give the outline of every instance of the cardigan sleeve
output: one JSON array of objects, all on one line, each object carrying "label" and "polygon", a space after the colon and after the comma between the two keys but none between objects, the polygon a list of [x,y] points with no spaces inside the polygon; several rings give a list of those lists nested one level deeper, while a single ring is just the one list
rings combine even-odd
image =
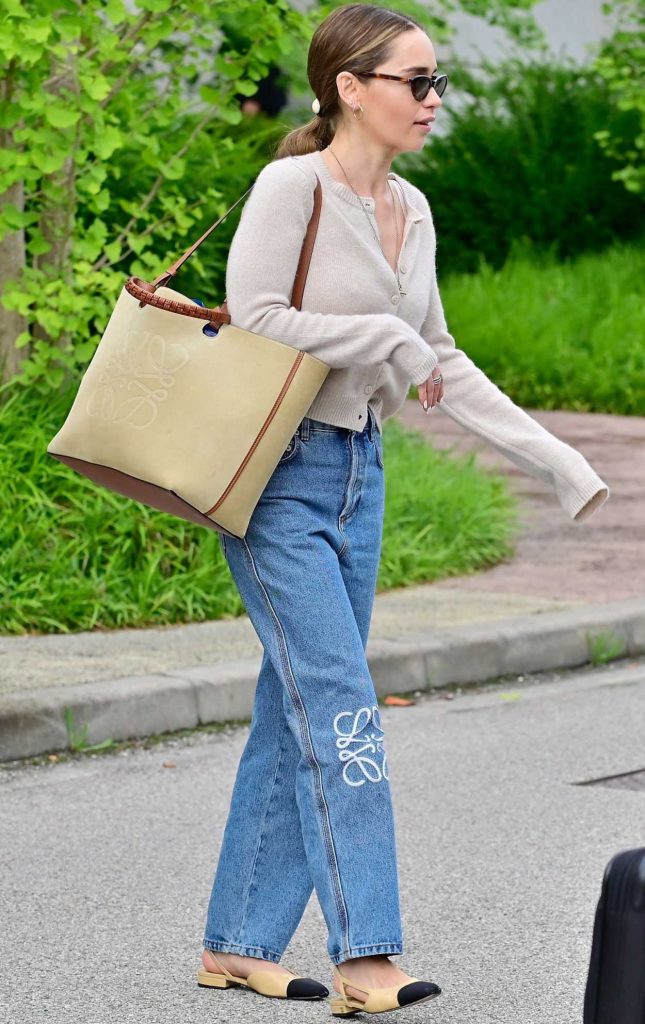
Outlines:
[{"label": "cardigan sleeve", "polygon": [[[440,296],[435,269],[427,313],[420,332],[437,354],[444,381],[444,397],[437,407],[466,429],[488,442],[522,470],[542,480],[554,489],[561,506],[570,517],[578,522],[586,519],[608,499],[610,490],[579,451],[554,436],[499,389],[456,344],[448,329]],[[433,248],[436,248],[436,236],[433,229]]]},{"label": "cardigan sleeve", "polygon": [[297,310],[290,302],[298,261],[314,202],[313,189],[307,177],[294,161],[287,158],[268,163],[259,174],[244,208],[229,250],[226,274],[226,299],[232,324],[274,339],[316,356],[334,370],[357,364],[372,365],[390,361],[406,374],[413,384],[424,383],[437,363],[436,355],[414,328],[400,317],[387,313],[344,315]]}]

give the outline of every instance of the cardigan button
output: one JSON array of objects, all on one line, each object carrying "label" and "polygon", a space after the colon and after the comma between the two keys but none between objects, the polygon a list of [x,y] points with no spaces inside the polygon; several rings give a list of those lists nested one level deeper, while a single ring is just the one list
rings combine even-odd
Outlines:
[{"label": "cardigan button", "polygon": [[396,295],[392,295],[391,300],[392,304],[398,304],[400,300],[400,295],[398,294],[394,294]]},{"label": "cardigan button", "polygon": [[405,266],[400,266],[400,268],[399,268],[401,273],[406,273],[407,271],[407,267]]},{"label": "cardigan button", "polygon": [[374,388],[370,385],[366,385],[364,388],[364,393],[368,395],[372,393],[373,389]]}]

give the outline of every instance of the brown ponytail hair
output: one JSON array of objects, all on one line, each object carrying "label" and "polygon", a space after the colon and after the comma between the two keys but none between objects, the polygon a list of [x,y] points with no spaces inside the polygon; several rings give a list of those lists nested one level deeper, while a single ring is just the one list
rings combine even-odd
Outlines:
[{"label": "brown ponytail hair", "polygon": [[304,154],[325,148],[331,142],[343,116],[336,81],[337,75],[343,71],[360,72],[372,71],[389,58],[393,40],[404,31],[423,26],[410,16],[371,4],[351,3],[336,8],[323,20],[314,33],[308,50],[307,76],[312,89],[320,104],[320,112],[304,125],[288,132],[276,148],[275,159]]}]

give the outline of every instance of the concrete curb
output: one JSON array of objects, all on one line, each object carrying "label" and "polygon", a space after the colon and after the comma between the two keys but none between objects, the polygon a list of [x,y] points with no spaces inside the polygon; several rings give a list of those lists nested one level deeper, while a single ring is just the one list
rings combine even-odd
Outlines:
[{"label": "concrete curb", "polygon": [[[86,743],[93,744],[109,738],[119,740],[218,722],[250,719],[260,661],[259,656],[215,665],[170,670],[162,673],[13,694],[0,698],[0,761],[7,761],[69,748],[64,710],[71,709],[75,731],[87,726]],[[605,632],[623,640],[623,655],[632,656],[645,653],[645,597],[463,626],[425,636],[396,641],[375,639],[368,643],[368,662],[378,696],[457,684],[483,682],[498,676],[577,667],[590,661],[590,638]]]}]

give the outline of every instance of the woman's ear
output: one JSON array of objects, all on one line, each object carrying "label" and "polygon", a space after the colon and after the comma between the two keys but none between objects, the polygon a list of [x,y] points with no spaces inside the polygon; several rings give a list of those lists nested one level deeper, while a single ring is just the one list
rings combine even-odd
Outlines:
[{"label": "woman's ear", "polygon": [[357,78],[350,72],[345,71],[338,74],[336,81],[338,91],[340,99],[351,109],[360,103],[360,99]]}]

